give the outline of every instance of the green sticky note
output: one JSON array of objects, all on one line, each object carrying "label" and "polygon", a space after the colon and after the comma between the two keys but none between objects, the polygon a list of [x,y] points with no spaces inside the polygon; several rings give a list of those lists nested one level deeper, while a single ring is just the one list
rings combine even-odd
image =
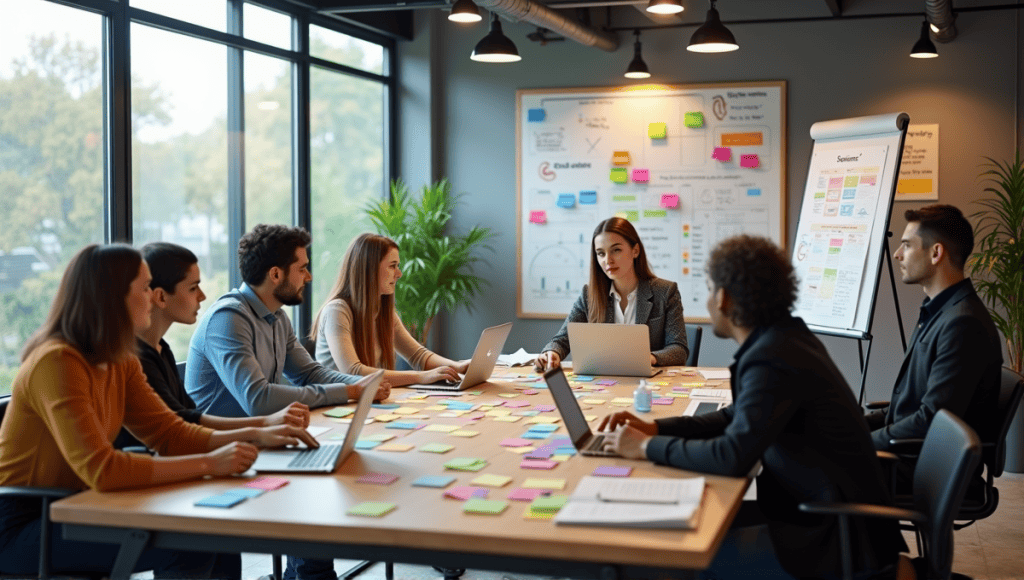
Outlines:
[{"label": "green sticky note", "polygon": [[646,218],[662,218],[667,217],[667,210],[662,209],[658,210],[645,209],[643,215]]},{"label": "green sticky note", "polygon": [[610,170],[610,180],[615,183],[626,183],[629,181],[629,177],[627,169],[622,167],[615,167]]},{"label": "green sticky note", "polygon": [[631,222],[635,222],[639,220],[639,211],[628,210],[624,212],[625,214],[625,219]]},{"label": "green sticky note", "polygon": [[457,458],[451,460],[444,464],[445,467],[449,469],[465,471],[478,471],[487,465],[486,460],[475,458]]},{"label": "green sticky note", "polygon": [[352,515],[374,517],[379,517],[388,513],[396,508],[396,504],[389,502],[384,502],[366,501],[352,507],[347,512],[348,515]]},{"label": "green sticky note", "polygon": [[667,132],[667,124],[663,122],[659,122],[655,123],[649,123],[648,134],[649,138],[654,139],[662,139],[666,138]]},{"label": "green sticky note", "polygon": [[699,128],[703,126],[704,122],[704,118],[702,112],[686,112],[684,118],[684,123],[686,127],[691,128]]},{"label": "green sticky note", "polygon": [[346,417],[354,412],[353,408],[341,407],[336,407],[324,412],[324,416],[338,418],[342,418]]},{"label": "green sticky note", "polygon": [[559,510],[564,506],[568,499],[568,495],[552,495],[550,496],[539,496],[532,502],[531,507],[532,510],[542,512],[555,512]]},{"label": "green sticky note", "polygon": [[501,514],[508,506],[507,502],[499,500],[487,500],[479,498],[471,498],[464,503],[464,512],[481,514],[496,515]]},{"label": "green sticky note", "polygon": [[445,453],[455,447],[452,445],[440,443],[429,443],[431,444],[424,445],[419,448],[419,451],[425,452],[436,453]]}]

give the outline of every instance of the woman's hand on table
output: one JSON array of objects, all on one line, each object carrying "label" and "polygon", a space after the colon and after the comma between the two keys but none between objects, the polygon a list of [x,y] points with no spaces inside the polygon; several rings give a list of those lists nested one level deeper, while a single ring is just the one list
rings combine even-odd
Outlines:
[{"label": "woman's hand on table", "polygon": [[536,372],[541,373],[560,366],[561,362],[560,356],[554,351],[549,350],[542,353],[536,358],[534,366]]},{"label": "woman's hand on table", "polygon": [[255,461],[258,455],[258,449],[253,445],[248,443],[236,441],[222,446],[217,449],[206,454],[206,458],[211,462],[211,475],[218,476],[230,475],[247,471]]},{"label": "woman's hand on table", "polygon": [[658,429],[657,424],[652,421],[646,421],[638,417],[627,411],[620,411],[605,417],[599,425],[598,430],[604,432],[614,431],[622,426],[629,426],[647,436],[654,436],[658,434]]},{"label": "woman's hand on table", "polygon": [[294,402],[285,408],[275,413],[264,417],[264,426],[285,425],[289,425],[304,428],[308,427],[310,418],[310,411],[308,406],[302,403]]}]

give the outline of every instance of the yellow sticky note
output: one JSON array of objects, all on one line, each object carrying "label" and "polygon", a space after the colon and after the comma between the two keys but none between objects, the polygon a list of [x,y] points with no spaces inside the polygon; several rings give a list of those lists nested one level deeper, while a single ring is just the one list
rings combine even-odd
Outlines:
[{"label": "yellow sticky note", "polygon": [[523,514],[524,519],[545,520],[549,520],[553,519],[557,512],[536,512],[528,507]]},{"label": "yellow sticky note", "polygon": [[420,411],[419,409],[412,407],[401,407],[396,409],[392,410],[392,414],[399,415],[410,415],[419,413]]},{"label": "yellow sticky note", "polygon": [[485,413],[486,416],[499,417],[503,417],[511,415],[511,411],[504,409],[493,409]]},{"label": "yellow sticky note", "polygon": [[450,418],[455,418],[459,417],[465,413],[464,411],[444,411],[446,412],[439,413],[437,417]]},{"label": "yellow sticky note", "polygon": [[425,427],[424,431],[451,433],[456,431],[460,429],[460,427],[455,425],[435,424],[430,424]]},{"label": "yellow sticky note", "polygon": [[531,418],[527,420],[526,424],[553,424],[559,422],[560,418],[553,417],[537,416]]},{"label": "yellow sticky note", "polygon": [[367,435],[361,438],[367,440],[385,442],[395,438],[395,434],[383,433],[377,433],[375,434]]},{"label": "yellow sticky note", "polygon": [[625,403],[631,404],[633,402],[632,398],[626,397],[615,397],[617,398],[613,398],[611,402],[616,404]]},{"label": "yellow sticky note", "polygon": [[560,490],[564,489],[565,485],[565,479],[551,479],[529,478],[522,483],[521,487],[535,489]]},{"label": "yellow sticky note", "polygon": [[517,422],[522,418],[519,416],[498,416],[493,420],[498,421],[512,423]]},{"label": "yellow sticky note", "polygon": [[425,406],[424,410],[429,411],[445,411],[447,410],[447,406],[441,405],[434,405],[426,407]]},{"label": "yellow sticky note", "polygon": [[420,393],[416,394],[410,395],[406,397],[406,400],[421,400],[426,399],[428,395],[423,393]]},{"label": "yellow sticky note", "polygon": [[451,432],[451,435],[461,437],[474,437],[480,434],[479,432],[470,430],[456,430]]},{"label": "yellow sticky note", "polygon": [[649,124],[648,133],[649,138],[654,139],[662,139],[666,138],[667,132],[667,124],[663,122],[658,122]]},{"label": "yellow sticky note", "polygon": [[596,415],[585,415],[585,420],[588,422],[590,422],[596,419],[597,419],[598,416]]},{"label": "yellow sticky note", "polygon": [[605,399],[591,398],[585,398],[580,401],[584,403],[596,405],[605,403]]},{"label": "yellow sticky note", "polygon": [[562,462],[567,461],[570,457],[570,455],[557,454],[551,456],[550,459],[555,461]]},{"label": "yellow sticky note", "polygon": [[506,450],[517,454],[523,454],[528,453],[535,450],[537,448],[532,446],[525,447],[511,448],[506,448]]},{"label": "yellow sticky note", "polygon": [[412,445],[397,443],[385,443],[374,448],[374,451],[402,452],[410,451],[413,447]]},{"label": "yellow sticky note", "polygon": [[513,478],[508,476],[489,474],[483,474],[471,480],[470,484],[476,486],[482,486],[499,488],[504,486],[511,482]]},{"label": "yellow sticky note", "polygon": [[515,398],[519,396],[519,393],[500,393],[499,396],[505,398]]},{"label": "yellow sticky note", "polygon": [[390,414],[383,414],[374,417],[374,420],[380,422],[390,422],[400,418],[398,415]]}]

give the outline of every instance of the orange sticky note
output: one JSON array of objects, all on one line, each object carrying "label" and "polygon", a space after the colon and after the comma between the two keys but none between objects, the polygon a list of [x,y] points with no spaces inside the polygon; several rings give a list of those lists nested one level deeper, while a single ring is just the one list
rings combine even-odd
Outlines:
[{"label": "orange sticky note", "polygon": [[628,151],[614,151],[613,156],[612,163],[616,165],[630,165],[630,155]]}]

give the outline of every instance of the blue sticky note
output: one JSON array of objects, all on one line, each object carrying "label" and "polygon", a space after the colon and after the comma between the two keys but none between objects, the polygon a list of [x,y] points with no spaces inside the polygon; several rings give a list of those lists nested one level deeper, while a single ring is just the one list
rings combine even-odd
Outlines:
[{"label": "blue sticky note", "polygon": [[576,381],[585,382],[589,382],[594,380],[594,376],[588,376],[576,375],[571,378],[571,380]]},{"label": "blue sticky note", "polygon": [[533,108],[528,110],[528,122],[543,122],[546,117],[546,111],[542,108]]},{"label": "blue sticky note", "polygon": [[757,197],[761,196],[761,189],[759,188],[751,188],[747,190],[747,195],[751,197]]},{"label": "blue sticky note", "polygon": [[245,496],[234,494],[221,494],[219,495],[211,496],[197,501],[193,504],[196,506],[203,507],[208,507],[229,508],[247,499]]},{"label": "blue sticky note", "polygon": [[574,446],[567,446],[565,447],[559,447],[554,450],[554,455],[575,455],[577,452]]},{"label": "blue sticky note", "polygon": [[369,450],[373,449],[383,443],[379,441],[363,440],[357,440],[355,447],[355,449],[360,450]]},{"label": "blue sticky note", "polygon": [[579,203],[581,204],[592,205],[597,203],[597,191],[581,191],[579,194]]},{"label": "blue sticky note", "polygon": [[473,409],[474,405],[471,403],[460,401],[445,401],[441,404],[445,404],[449,410],[463,410],[467,411]]},{"label": "blue sticky note", "polygon": [[521,438],[528,439],[545,439],[551,434],[547,432],[533,431],[531,430],[521,435]]},{"label": "blue sticky note", "polygon": [[523,416],[532,417],[537,415],[541,413],[540,412],[535,410],[527,410],[525,411],[519,411],[515,413],[515,414],[519,416]]},{"label": "blue sticky note", "polygon": [[413,486],[437,488],[442,488],[446,487],[456,480],[456,478],[452,476],[439,475],[437,476],[422,476],[412,482]]},{"label": "blue sticky note", "polygon": [[235,495],[246,498],[250,498],[257,497],[263,494],[267,490],[256,488],[241,487],[228,490],[222,493],[221,495]]},{"label": "blue sticky note", "polygon": [[571,208],[575,206],[576,202],[574,194],[570,193],[562,193],[558,195],[556,203],[557,206],[564,208]]},{"label": "blue sticky note", "polygon": [[529,430],[539,432],[550,433],[556,431],[559,427],[553,424],[537,424],[530,427]]},{"label": "blue sticky note", "polygon": [[395,409],[400,407],[400,405],[396,403],[376,403],[371,406],[377,409]]},{"label": "blue sticky note", "polygon": [[385,429],[395,429],[412,430],[417,429],[420,425],[420,423],[416,422],[400,421],[396,421],[385,424]]}]

